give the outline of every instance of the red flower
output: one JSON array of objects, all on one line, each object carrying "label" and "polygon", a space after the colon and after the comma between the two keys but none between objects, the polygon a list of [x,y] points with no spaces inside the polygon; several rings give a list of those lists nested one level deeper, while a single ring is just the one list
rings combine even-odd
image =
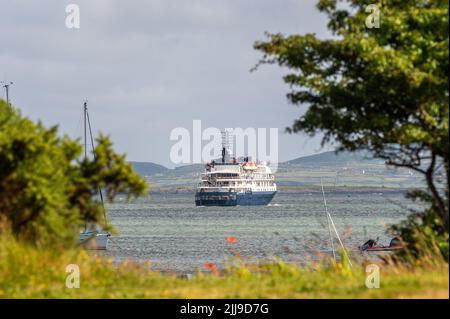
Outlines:
[{"label": "red flower", "polygon": [[216,276],[219,276],[219,272],[216,265],[214,263],[210,262],[204,262],[206,263],[202,266],[206,269],[210,271],[211,271],[212,274]]},{"label": "red flower", "polygon": [[226,237],[226,240],[227,242],[232,244],[237,242],[237,241],[236,237],[232,236],[228,236],[230,237]]},{"label": "red flower", "polygon": [[204,267],[206,269],[210,269],[214,267],[215,266],[214,263],[210,262],[205,262]]}]

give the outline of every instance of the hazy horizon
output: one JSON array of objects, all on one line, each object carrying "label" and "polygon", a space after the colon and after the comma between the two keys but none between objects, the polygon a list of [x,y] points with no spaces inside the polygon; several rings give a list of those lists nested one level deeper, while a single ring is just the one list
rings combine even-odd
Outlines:
[{"label": "hazy horizon", "polygon": [[[170,169],[172,169],[176,167],[181,167],[198,164],[200,163],[182,164],[176,164],[170,167],[169,166],[164,164],[158,163],[151,161],[139,161],[131,160],[127,158],[128,163],[129,162],[140,163],[150,163],[160,165]],[[315,155],[319,155],[325,153],[334,152],[334,150],[324,150],[313,154],[307,155],[303,155],[293,158],[282,161],[279,161],[278,164],[279,164],[295,160],[300,158],[307,157]]]}]

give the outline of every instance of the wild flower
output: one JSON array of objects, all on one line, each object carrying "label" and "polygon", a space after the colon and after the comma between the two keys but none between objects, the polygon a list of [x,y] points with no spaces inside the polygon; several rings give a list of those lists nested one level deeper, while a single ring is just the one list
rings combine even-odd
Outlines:
[{"label": "wild flower", "polygon": [[218,276],[219,276],[220,273],[219,272],[216,265],[214,263],[210,262],[206,262],[203,267],[211,272],[213,275]]}]

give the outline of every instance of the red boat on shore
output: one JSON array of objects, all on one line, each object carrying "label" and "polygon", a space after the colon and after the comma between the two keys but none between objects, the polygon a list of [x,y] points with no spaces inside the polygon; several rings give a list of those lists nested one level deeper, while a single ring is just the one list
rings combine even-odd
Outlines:
[{"label": "red boat on shore", "polygon": [[400,238],[396,237],[394,237],[390,242],[389,246],[378,245],[378,237],[377,240],[370,239],[365,243],[361,246],[358,248],[362,251],[368,251],[366,252],[375,251],[392,251],[397,250],[405,248],[404,247],[403,243]]}]

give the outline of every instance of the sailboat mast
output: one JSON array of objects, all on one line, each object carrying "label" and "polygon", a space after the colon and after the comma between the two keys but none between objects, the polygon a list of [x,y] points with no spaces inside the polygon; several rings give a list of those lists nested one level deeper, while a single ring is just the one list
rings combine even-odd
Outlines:
[{"label": "sailboat mast", "polygon": [[[95,146],[92,132],[90,120],[88,111],[87,110],[87,105],[85,101],[85,146],[87,142],[86,137],[87,137],[86,130],[86,123],[87,121],[87,126],[89,130],[90,140],[92,148],[93,155],[94,159],[96,159],[95,150]],[[98,189],[103,211],[103,213],[105,222],[105,224],[107,220],[106,218],[106,214],[104,205],[104,201],[102,192],[101,188]]]},{"label": "sailboat mast", "polygon": [[83,116],[84,122],[84,154],[86,160],[87,158],[87,127],[86,123],[87,113],[87,102],[84,102],[84,113],[83,111],[84,117]]},{"label": "sailboat mast", "polygon": [[[83,115],[84,133],[84,160],[87,160],[87,129],[86,122],[87,106],[87,102],[85,101],[83,105]],[[87,225],[85,222],[84,228],[84,232],[87,232]]]},{"label": "sailboat mast", "polygon": [[336,261],[336,256],[335,252],[334,245],[331,228],[330,219],[331,218],[329,214],[325,196],[323,184],[321,178],[321,185],[323,198],[326,216],[328,229],[330,244],[332,249],[333,257]]},{"label": "sailboat mast", "polygon": [[332,235],[331,228],[333,228],[335,234],[342,249],[342,250],[346,257],[351,268],[352,264],[347,252],[347,251],[340,237],[332,218],[330,213],[329,213],[326,201],[323,184],[321,178],[321,185],[323,197],[327,218],[328,228],[330,239],[331,245],[333,252],[334,259],[336,260],[336,259],[333,240]]}]

